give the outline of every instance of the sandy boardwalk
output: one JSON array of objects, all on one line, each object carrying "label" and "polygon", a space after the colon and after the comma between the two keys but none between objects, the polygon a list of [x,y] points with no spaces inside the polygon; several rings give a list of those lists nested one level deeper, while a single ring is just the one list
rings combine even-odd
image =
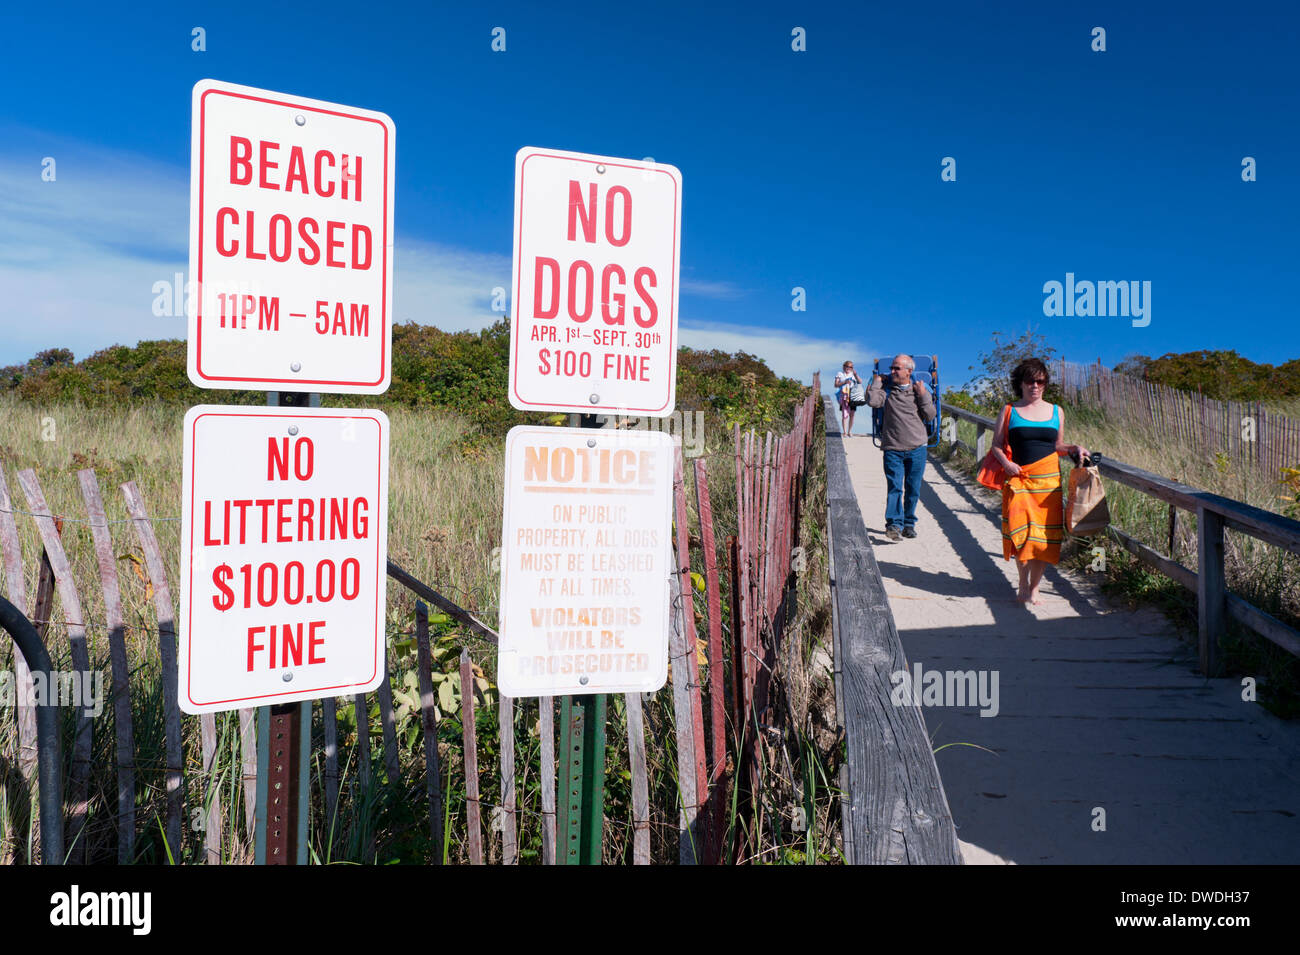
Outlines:
[{"label": "sandy boardwalk", "polygon": [[1300,863],[1300,724],[1283,722],[1253,702],[1242,702],[1240,680],[1206,680],[1195,673],[1195,654],[1156,610],[1129,611],[1102,598],[1093,580],[1049,569],[1042,586],[1043,604],[1027,607],[1015,601],[1015,564],[1001,559],[999,497],[930,459],[918,512],[918,538],[891,543],[884,535],[885,486],[880,453],[868,436],[844,439],[852,479],[911,670],[950,671],[980,672],[997,709],[972,701],[958,707],[953,697],[922,708],[936,750],[936,758],[968,863]]}]

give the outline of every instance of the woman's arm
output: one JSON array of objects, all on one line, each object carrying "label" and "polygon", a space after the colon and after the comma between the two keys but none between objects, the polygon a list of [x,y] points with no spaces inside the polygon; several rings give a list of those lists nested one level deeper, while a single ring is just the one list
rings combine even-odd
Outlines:
[{"label": "woman's arm", "polygon": [[1060,425],[1058,432],[1058,439],[1056,447],[1056,453],[1061,454],[1067,454],[1077,453],[1081,465],[1085,458],[1089,457],[1088,450],[1081,445],[1075,444],[1068,444],[1064,442],[1064,428],[1065,412],[1057,407]]},{"label": "woman's arm", "polygon": [[1002,466],[1007,476],[1016,476],[1020,474],[1020,468],[1008,458],[1002,449],[1007,443],[1007,432],[1009,424],[1009,413],[1000,414],[998,423],[993,436],[992,452],[995,458]]}]

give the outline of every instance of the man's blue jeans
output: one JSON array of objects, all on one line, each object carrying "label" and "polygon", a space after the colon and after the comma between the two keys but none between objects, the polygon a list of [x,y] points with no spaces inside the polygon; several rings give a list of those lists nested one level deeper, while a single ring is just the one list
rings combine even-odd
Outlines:
[{"label": "man's blue jeans", "polygon": [[915,526],[916,520],[916,508],[927,458],[927,447],[923,445],[910,451],[884,450],[883,455],[884,469],[887,482],[886,525],[903,528]]}]

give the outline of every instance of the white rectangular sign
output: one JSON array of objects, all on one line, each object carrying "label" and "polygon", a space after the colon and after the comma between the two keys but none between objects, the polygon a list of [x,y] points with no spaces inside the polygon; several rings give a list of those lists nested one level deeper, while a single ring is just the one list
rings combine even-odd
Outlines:
[{"label": "white rectangular sign", "polygon": [[674,442],[663,432],[519,426],[508,432],[506,447],[498,671],[500,690],[511,697],[620,692],[652,692],[667,680],[669,588],[672,580],[670,541]]},{"label": "white rectangular sign", "polygon": [[200,405],[190,409],[185,418],[179,656],[181,709],[190,714],[367,692],[383,681],[387,534],[388,422],[383,412],[371,410]]},{"label": "white rectangular sign", "polygon": [[510,360],[510,401],[518,410],[638,413],[653,416],[670,416],[675,404],[681,205],[681,173],[672,165],[526,147],[517,152],[512,287],[513,321]]},{"label": "white rectangular sign", "polygon": [[391,119],[382,113],[204,79],[194,86],[192,104],[190,278],[195,284],[189,314],[188,372],[195,385],[210,388],[377,394],[387,390],[390,377],[395,129]]}]

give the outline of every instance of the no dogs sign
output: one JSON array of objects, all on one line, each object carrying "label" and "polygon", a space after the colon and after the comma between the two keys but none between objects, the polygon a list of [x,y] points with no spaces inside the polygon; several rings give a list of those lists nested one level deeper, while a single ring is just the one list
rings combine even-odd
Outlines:
[{"label": "no dogs sign", "polygon": [[205,405],[192,408],[185,417],[179,660],[181,709],[190,714],[367,692],[382,682],[385,640],[388,419],[381,411],[305,408],[287,409]]},{"label": "no dogs sign", "polygon": [[669,534],[673,463],[673,439],[663,432],[519,426],[508,432],[506,447],[498,670],[500,690],[510,697],[617,692],[651,692],[663,686],[667,678],[668,608],[672,575]]},{"label": "no dogs sign", "polygon": [[511,405],[522,410],[573,412],[634,412],[654,416],[670,416],[675,404],[679,256],[681,224],[681,174],[675,167],[663,164],[525,147],[516,156],[510,395]]},{"label": "no dogs sign", "polygon": [[193,88],[192,123],[190,274],[196,289],[189,321],[188,372],[199,387],[374,394],[387,390],[390,376],[394,163],[394,125],[386,114],[204,79]]}]

